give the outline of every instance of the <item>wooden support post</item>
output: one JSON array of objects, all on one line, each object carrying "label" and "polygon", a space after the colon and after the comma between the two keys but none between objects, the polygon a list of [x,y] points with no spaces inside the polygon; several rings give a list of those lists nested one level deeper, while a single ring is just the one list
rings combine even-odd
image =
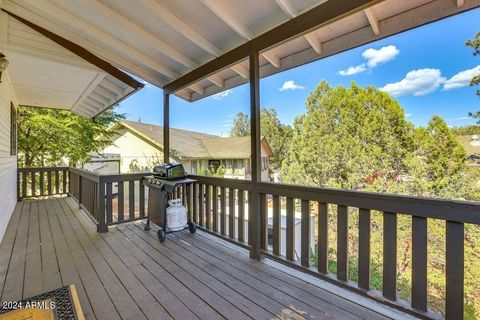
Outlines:
[{"label": "wooden support post", "polygon": [[170,125],[169,110],[170,110],[169,105],[169,94],[164,91],[163,98],[163,131],[163,135],[164,157],[164,161],[165,163],[169,162],[170,154],[170,140],[169,129]]},{"label": "wooden support post", "polygon": [[257,189],[257,185],[261,178],[261,161],[260,138],[260,97],[259,64],[259,54],[257,52],[249,56],[250,72],[250,104],[251,126],[251,146],[252,186],[251,199],[249,199],[249,222],[252,233],[250,253],[250,257],[254,259],[260,259],[261,257],[260,251],[261,243],[261,223],[262,219],[260,209],[260,195]]}]

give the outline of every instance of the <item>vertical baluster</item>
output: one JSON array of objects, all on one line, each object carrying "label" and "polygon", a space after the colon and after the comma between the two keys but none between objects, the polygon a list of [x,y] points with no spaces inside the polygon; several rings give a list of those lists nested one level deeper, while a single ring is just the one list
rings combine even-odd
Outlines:
[{"label": "vertical baluster", "polygon": [[310,267],[310,246],[311,239],[310,216],[310,201],[302,199],[301,202],[301,264],[306,267]]},{"label": "vertical baluster", "polygon": [[39,195],[42,196],[44,195],[44,172],[42,171],[40,171],[39,176]]},{"label": "vertical baluster", "polygon": [[205,227],[209,230],[211,230],[211,186],[209,185],[205,185],[206,191],[205,189],[206,206],[205,211],[206,209],[205,216]]},{"label": "vertical baluster", "polygon": [[129,181],[129,219],[134,219],[135,217],[135,181]]},{"label": "vertical baluster", "polygon": [[22,172],[22,198],[26,198],[27,196],[27,174],[24,170],[24,172]]},{"label": "vertical baluster", "polygon": [[383,296],[390,300],[396,300],[396,293],[397,289],[396,285],[397,281],[397,217],[396,213],[384,212],[383,215],[384,220],[383,224],[384,228],[383,247]]},{"label": "vertical baluster", "polygon": [[192,203],[193,209],[193,221],[198,224],[198,190],[199,186],[196,182],[194,185],[193,183],[193,205]]},{"label": "vertical baluster", "polygon": [[212,198],[213,206],[212,215],[213,225],[213,229],[216,233],[217,232],[219,231],[218,224],[218,188],[217,186],[213,186],[213,200]]},{"label": "vertical baluster", "polygon": [[199,222],[200,226],[204,226],[204,210],[205,206],[204,189],[205,184],[200,184],[199,187],[199,196],[198,200],[199,208]]},{"label": "vertical baluster", "polygon": [[139,185],[139,205],[140,217],[145,217],[145,187],[142,181],[140,180],[138,181]]},{"label": "vertical baluster", "polygon": [[55,194],[60,194],[60,192],[59,188],[60,184],[59,177],[60,171],[55,171]]},{"label": "vertical baluster", "polygon": [[245,240],[245,207],[244,202],[245,200],[244,195],[244,191],[242,190],[238,190],[238,219],[238,241],[240,242],[244,242]]},{"label": "vertical baluster", "polygon": [[447,221],[446,224],[446,314],[446,319],[463,319],[464,313],[464,224],[462,223]]},{"label": "vertical baluster", "polygon": [[295,216],[294,199],[289,197],[288,196],[286,203],[286,211],[287,215],[286,220],[286,259],[292,261],[295,259],[295,238],[294,234],[295,230]]},{"label": "vertical baluster", "polygon": [[49,171],[47,173],[47,187],[48,195],[52,195],[52,173],[53,172]]},{"label": "vertical baluster", "polygon": [[338,205],[337,208],[337,278],[342,281],[347,281],[348,277],[348,207],[346,206]]},{"label": "vertical baluster", "polygon": [[186,186],[186,202],[188,206],[188,217],[189,221],[193,221],[193,217],[192,213],[193,207],[193,184],[190,184]]},{"label": "vertical baluster", "polygon": [[105,214],[105,190],[106,186],[104,181],[100,175],[97,190],[97,196],[96,200],[97,204],[97,210],[96,217],[98,222],[97,229],[98,232],[106,232],[108,231],[108,227],[106,223]]},{"label": "vertical baluster", "polygon": [[118,221],[124,221],[124,183],[123,181],[118,183],[118,195],[117,199],[118,213],[117,212]]},{"label": "vertical baluster", "polygon": [[229,187],[229,229],[228,233],[230,238],[233,239],[235,238],[235,196],[234,189]]},{"label": "vertical baluster", "polygon": [[37,172],[33,171],[31,173],[31,187],[32,197],[35,197],[36,195],[36,173]]},{"label": "vertical baluster", "polygon": [[63,194],[67,194],[68,193],[67,188],[67,172],[68,171],[64,170],[62,172],[62,192]]},{"label": "vertical baluster", "polygon": [[112,184],[111,182],[107,182],[106,185],[106,218],[107,224],[108,224],[112,223],[113,219],[112,200],[113,199],[112,194]]},{"label": "vertical baluster", "polygon": [[370,226],[371,220],[371,214],[370,210],[359,208],[359,237],[358,270],[358,286],[363,289],[368,290],[370,289],[370,253],[371,243],[370,245],[371,230]]},{"label": "vertical baluster", "polygon": [[272,233],[273,239],[273,254],[278,255],[282,254],[281,253],[281,222],[280,203],[279,199],[280,200],[278,195],[273,195],[273,224]]},{"label": "vertical baluster", "polygon": [[423,311],[427,311],[427,218],[412,216],[412,294],[412,307]]},{"label": "vertical baluster", "polygon": [[328,273],[328,204],[324,203],[318,203],[318,246],[317,250],[318,260],[318,271],[324,274]]},{"label": "vertical baluster", "polygon": [[266,194],[260,194],[260,212],[261,220],[260,249],[267,250],[268,248],[268,220],[267,201]]},{"label": "vertical baluster", "polygon": [[226,235],[226,202],[225,204],[226,198],[226,194],[225,196],[226,191],[224,187],[221,187],[220,202],[220,225],[221,233],[222,235]]}]

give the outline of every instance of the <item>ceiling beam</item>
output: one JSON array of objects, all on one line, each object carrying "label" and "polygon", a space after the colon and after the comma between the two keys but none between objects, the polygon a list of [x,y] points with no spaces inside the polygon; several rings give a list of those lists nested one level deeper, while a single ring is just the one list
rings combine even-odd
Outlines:
[{"label": "ceiling beam", "polygon": [[[278,5],[282,10],[288,17],[293,18],[297,16],[298,12],[295,8],[290,0],[275,0]],[[304,36],[305,40],[309,43],[313,50],[319,55],[320,55],[322,50],[321,47],[321,42],[314,31],[305,35]]]},{"label": "ceiling beam", "polygon": [[190,101],[191,101],[192,97],[192,94],[185,89],[175,92],[175,95],[185,100]]},{"label": "ceiling beam", "polygon": [[201,95],[203,95],[205,91],[204,87],[202,87],[199,83],[195,83],[195,84],[190,85],[188,88],[192,90]]},{"label": "ceiling beam", "polygon": [[225,87],[224,86],[224,79],[219,76],[218,74],[215,74],[208,77],[207,76],[207,80],[208,80],[216,85],[221,88]]},{"label": "ceiling beam", "polygon": [[341,19],[354,13],[359,12],[373,5],[383,2],[383,0],[350,0],[348,1],[327,1],[292,19],[233,49],[219,57],[169,83],[163,87],[168,93],[172,93],[214,73],[230,66],[246,58],[252,53],[259,52],[304,33]]},{"label": "ceiling beam", "polygon": [[2,10],[12,17],[26,25],[44,36],[54,42],[92,64],[126,84],[135,89],[144,87],[143,83],[137,81],[127,74],[123,72],[106,61],[102,59],[85,49],[74,43],[51,32],[20,17],[2,8]]},{"label": "ceiling beam", "polygon": [[236,65],[231,66],[231,69],[241,76],[242,77],[248,80],[249,78],[249,73],[248,69],[243,66],[244,65],[238,64]]},{"label": "ceiling beam", "polygon": [[98,1],[84,0],[80,0],[81,5],[89,9],[102,15],[106,19],[110,20],[132,33],[147,44],[151,46],[156,50],[185,66],[192,69],[199,65],[194,61],[176,49],[157,37],[148,32],[143,28],[140,27],[135,23],[126,18],[107,6]]},{"label": "ceiling beam", "polygon": [[268,62],[274,66],[274,67],[279,68],[281,67],[280,59],[279,56],[274,53],[270,50],[271,51],[263,52],[262,55]]},{"label": "ceiling beam", "polygon": [[308,42],[317,55],[320,55],[322,52],[322,43],[320,39],[318,37],[316,33],[317,32],[312,32],[310,33],[309,33],[304,36],[305,38]]},{"label": "ceiling beam", "polygon": [[[238,18],[231,14],[227,8],[225,8],[224,1],[220,0],[201,0],[204,5],[233,30],[240,36],[247,41],[251,40],[254,36],[242,22],[238,20]],[[273,52],[269,52],[268,54],[264,53],[261,54],[265,59],[277,68],[281,67],[280,66],[280,59],[275,56]]]},{"label": "ceiling beam", "polygon": [[247,27],[225,7],[225,1],[221,0],[201,0],[202,3],[219,18],[227,25],[235,31],[239,35],[246,40],[250,40],[253,38],[253,34],[249,31]]},{"label": "ceiling beam", "polygon": [[368,8],[364,10],[365,15],[366,15],[370,25],[375,35],[379,35],[380,34],[380,30],[378,18],[376,14],[373,10],[373,8]]},{"label": "ceiling beam", "polygon": [[140,4],[146,8],[160,19],[165,23],[170,26],[177,31],[181,35],[207,52],[217,57],[222,54],[222,50],[221,50],[182,20],[172,13],[164,6],[160,3],[154,0],[137,0]]},{"label": "ceiling beam", "polygon": [[23,0],[13,0],[13,2],[32,10],[36,13],[45,17],[61,23],[62,27],[66,28],[82,37],[85,37],[95,41],[99,45],[104,46],[108,46],[109,49],[113,49],[126,56],[130,59],[143,65],[152,67],[153,69],[171,79],[177,78],[177,73],[162,64],[156,59],[141,52],[135,49],[121,40],[95,27],[89,23],[79,18],[67,11],[44,0],[27,1]]}]

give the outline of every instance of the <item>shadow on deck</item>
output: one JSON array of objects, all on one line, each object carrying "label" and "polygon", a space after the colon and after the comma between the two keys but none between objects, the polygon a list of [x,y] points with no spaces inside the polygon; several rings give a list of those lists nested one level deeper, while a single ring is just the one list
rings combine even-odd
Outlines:
[{"label": "shadow on deck", "polygon": [[402,319],[410,316],[335,286],[276,264],[269,260],[257,261],[249,259],[247,251],[202,232],[192,235],[187,232],[169,235],[165,243],[160,244],[156,236],[156,226],[146,233],[141,222],[118,225],[105,234],[98,234],[94,225],[71,198],[61,198],[20,202],[17,206],[0,247],[0,292],[2,301],[15,301],[69,284],[76,286],[86,319],[273,319],[359,319]]}]

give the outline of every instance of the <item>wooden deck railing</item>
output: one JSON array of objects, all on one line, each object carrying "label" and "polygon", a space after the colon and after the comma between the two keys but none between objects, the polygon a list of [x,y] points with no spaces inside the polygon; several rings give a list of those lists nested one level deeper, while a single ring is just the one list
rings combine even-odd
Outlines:
[{"label": "wooden deck railing", "polygon": [[[199,181],[188,188],[177,188],[174,195],[183,199],[191,219],[203,230],[250,250],[255,250],[257,246],[263,255],[289,266],[424,318],[433,318],[438,316],[427,309],[428,266],[428,243],[427,219],[442,220],[446,225],[445,243],[446,279],[445,312],[446,318],[461,319],[464,311],[464,248],[465,224],[480,225],[480,203],[414,197],[259,182],[253,185],[250,181],[199,176],[189,176]],[[40,195],[56,194],[68,192],[95,221],[99,232],[108,231],[108,225],[146,218],[148,192],[140,181],[145,174],[99,175],[75,168],[44,168],[40,169],[19,169],[19,199]],[[397,222],[400,217],[408,217],[411,221],[411,283],[410,302],[401,301],[397,295],[397,259],[398,251]],[[382,243],[383,251],[381,292],[371,289],[371,234],[379,231],[371,229],[373,214],[380,214],[383,220]],[[358,262],[356,266],[357,282],[353,282],[349,277],[349,225],[353,212],[358,213],[358,227],[355,231],[358,235]],[[249,202],[254,192],[259,194],[260,203],[258,212],[249,212]],[[329,249],[332,245],[336,248],[335,271],[329,273]],[[329,218],[336,215],[336,229],[328,225]],[[311,253],[316,255],[316,265],[312,265]],[[255,228],[255,221],[260,221],[260,228]],[[43,192],[39,191],[38,182],[43,186]],[[330,237],[334,231],[336,237]],[[328,243],[335,239],[335,243]]]},{"label": "wooden deck railing", "polygon": [[[363,192],[350,191],[268,183],[257,184],[256,190],[260,195],[260,212],[253,212],[261,217],[260,247],[263,255],[294,268],[379,300],[393,306],[425,318],[434,318],[439,316],[427,310],[427,218],[446,221],[446,280],[445,317],[452,319],[462,318],[464,310],[464,224],[480,225],[480,203],[444,200]],[[198,181],[192,191],[192,201],[189,205],[194,219],[201,228],[213,234],[243,246],[247,246],[244,227],[247,220],[256,221],[245,209],[248,208],[248,193],[253,191],[248,181],[214,178],[210,177],[194,176]],[[412,225],[411,234],[412,243],[411,266],[411,303],[399,300],[397,296],[397,220],[399,215],[410,217]],[[375,291],[370,287],[371,239],[371,211],[380,212],[383,217],[383,263],[382,292]],[[354,209],[358,211],[358,283],[354,283],[348,278],[349,216]],[[329,258],[328,254],[330,229],[328,223],[330,213],[329,209],[333,204],[336,208],[337,227],[336,231],[336,274],[330,274],[328,268]],[[285,237],[285,248],[281,248],[282,214],[286,220]],[[314,249],[310,246],[313,235],[311,231],[312,215],[317,236]],[[312,248],[317,257],[317,266],[313,268],[311,263]],[[296,239],[295,224],[300,219],[300,239]],[[295,241],[301,241],[299,258],[297,258]],[[271,231],[269,243],[269,219]],[[248,230],[254,230],[249,222]],[[248,242],[252,245],[250,236]]]},{"label": "wooden deck railing", "polygon": [[52,167],[48,168],[19,168],[17,175],[17,200],[19,201],[26,198],[46,196],[65,194],[68,194],[68,167]]},{"label": "wooden deck railing", "polygon": [[145,209],[146,202],[145,193],[145,188],[141,180],[146,173],[109,175],[100,175],[84,170],[73,168],[69,168],[70,182],[70,194],[78,201],[81,208],[92,216],[97,223],[97,229],[100,233],[108,231],[108,226],[146,218]]}]

